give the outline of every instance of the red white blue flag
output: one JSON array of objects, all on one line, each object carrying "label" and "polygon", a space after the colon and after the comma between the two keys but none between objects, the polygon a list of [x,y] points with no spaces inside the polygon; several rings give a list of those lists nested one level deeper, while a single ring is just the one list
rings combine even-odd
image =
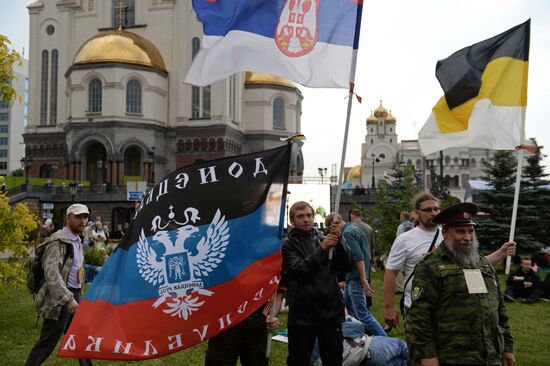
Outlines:
[{"label": "red white blue flag", "polygon": [[291,144],[267,151],[203,162],[180,169],[167,176],[145,196],[140,210],[130,226],[129,231],[103,267],[88,290],[59,348],[59,357],[66,357],[117,360],[138,360],[159,357],[190,347],[234,326],[267,302],[276,289],[281,265],[280,247],[282,238],[284,206],[289,167]]},{"label": "red white blue flag", "polygon": [[201,50],[196,56],[184,82],[195,85],[204,86],[242,71],[249,71],[267,73],[283,77],[309,87],[336,87],[348,88],[352,79],[352,66],[356,57],[359,39],[363,0],[193,0],[193,7],[203,25],[204,33]]}]

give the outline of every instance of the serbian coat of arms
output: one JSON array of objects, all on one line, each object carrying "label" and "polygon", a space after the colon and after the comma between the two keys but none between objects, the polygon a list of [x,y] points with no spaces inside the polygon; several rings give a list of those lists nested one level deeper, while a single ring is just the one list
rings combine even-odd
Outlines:
[{"label": "serbian coat of arms", "polygon": [[292,57],[298,57],[303,56],[312,51],[317,42],[318,12],[319,0],[287,0],[282,11],[275,33],[275,41],[280,51],[287,56]]}]

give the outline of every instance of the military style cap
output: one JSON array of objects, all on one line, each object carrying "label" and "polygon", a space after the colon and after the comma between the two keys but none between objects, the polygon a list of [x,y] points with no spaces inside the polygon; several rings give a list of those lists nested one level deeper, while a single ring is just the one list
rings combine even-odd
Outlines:
[{"label": "military style cap", "polygon": [[475,203],[464,202],[451,206],[446,209],[442,211],[432,219],[433,222],[448,227],[452,226],[471,225],[477,225],[473,220],[478,211],[478,207]]}]

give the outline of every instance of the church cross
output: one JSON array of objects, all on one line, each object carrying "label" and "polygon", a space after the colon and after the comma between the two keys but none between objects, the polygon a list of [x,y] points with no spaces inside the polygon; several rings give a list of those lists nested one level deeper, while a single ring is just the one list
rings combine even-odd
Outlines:
[{"label": "church cross", "polygon": [[125,2],[126,1],[122,0],[114,6],[116,7],[114,8],[118,10],[118,30],[119,32],[122,31],[123,17],[123,11],[128,7]]}]

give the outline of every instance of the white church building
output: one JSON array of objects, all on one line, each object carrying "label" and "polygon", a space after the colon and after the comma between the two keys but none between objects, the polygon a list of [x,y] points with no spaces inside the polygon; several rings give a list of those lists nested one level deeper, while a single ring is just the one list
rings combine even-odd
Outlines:
[{"label": "white church building", "polygon": [[[284,79],[257,73],[240,73],[206,87],[195,87],[182,82],[201,44],[202,26],[197,20],[190,0],[40,0],[28,6],[30,17],[29,105],[28,122],[24,135],[25,157],[31,162],[29,172],[31,176],[88,181],[92,184],[106,184],[110,186],[124,186],[125,177],[137,177],[152,182],[177,168],[201,159],[207,160],[281,146],[280,138],[300,133],[302,94],[296,85]],[[294,175],[302,175],[303,160],[300,154]]]}]

